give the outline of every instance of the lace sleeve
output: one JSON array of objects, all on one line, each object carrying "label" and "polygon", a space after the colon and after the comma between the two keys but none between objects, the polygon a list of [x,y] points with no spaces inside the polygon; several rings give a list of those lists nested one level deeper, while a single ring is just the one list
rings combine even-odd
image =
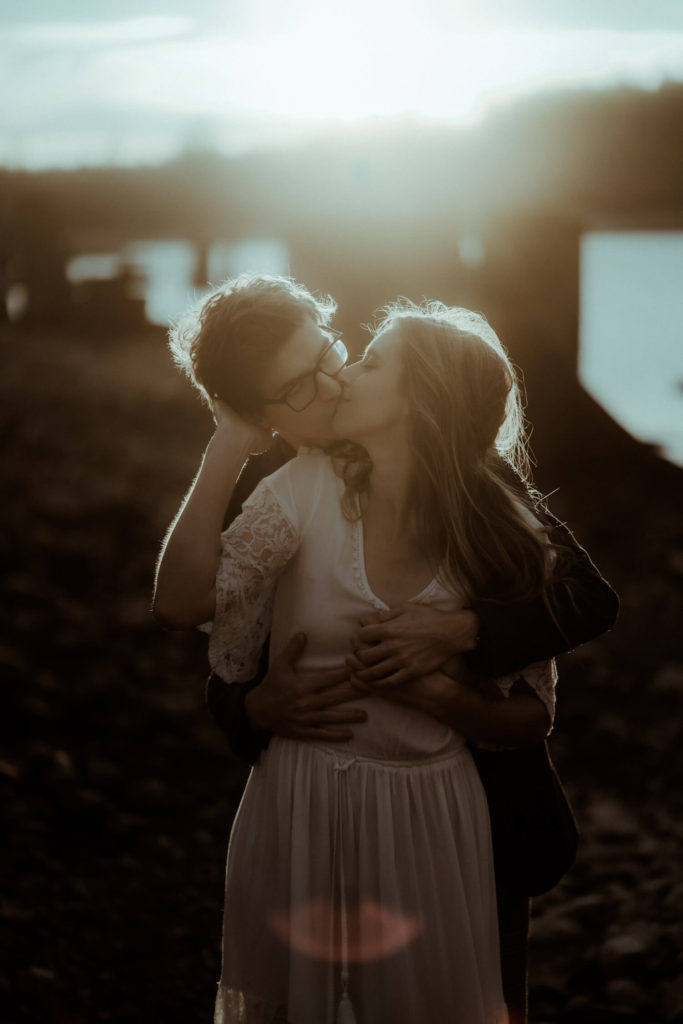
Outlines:
[{"label": "lace sleeve", "polygon": [[243,511],[222,535],[222,555],[216,578],[216,609],[209,642],[209,660],[212,670],[227,682],[241,682],[251,679],[257,671],[261,649],[270,631],[274,593],[278,576],[296,551],[299,543],[297,531],[265,480],[243,506]]},{"label": "lace sleeve", "polygon": [[555,659],[534,663],[515,673],[495,679],[495,685],[505,698],[509,698],[512,687],[517,679],[522,678],[534,691],[546,708],[550,717],[551,729],[554,721],[556,699],[555,695],[555,686],[558,678]]}]

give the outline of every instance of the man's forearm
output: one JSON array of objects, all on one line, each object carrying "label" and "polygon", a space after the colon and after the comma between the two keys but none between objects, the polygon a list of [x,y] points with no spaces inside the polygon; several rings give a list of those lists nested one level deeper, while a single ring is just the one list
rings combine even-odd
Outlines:
[{"label": "man's forearm", "polygon": [[420,709],[446,724],[475,743],[515,747],[530,745],[542,741],[548,733],[551,724],[546,709],[535,695],[523,693],[508,697],[490,698],[443,673],[437,672],[382,693],[386,698]]}]

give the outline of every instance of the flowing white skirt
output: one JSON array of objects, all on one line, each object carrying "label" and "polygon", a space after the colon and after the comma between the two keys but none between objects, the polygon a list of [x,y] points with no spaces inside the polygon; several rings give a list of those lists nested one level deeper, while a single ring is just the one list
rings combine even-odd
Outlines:
[{"label": "flowing white skirt", "polygon": [[429,758],[406,761],[373,760],[339,747],[326,747],[275,738],[254,767],[233,825],[228,854],[223,941],[223,965],[216,1006],[215,1024],[497,1024],[508,1021],[501,989],[495,890],[486,796],[466,745]]}]

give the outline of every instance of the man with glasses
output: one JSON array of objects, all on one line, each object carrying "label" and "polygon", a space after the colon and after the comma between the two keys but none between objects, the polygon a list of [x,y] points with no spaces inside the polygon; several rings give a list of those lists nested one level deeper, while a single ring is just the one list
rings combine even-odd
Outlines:
[{"label": "man with glasses", "polygon": [[279,398],[264,400],[263,405],[268,406],[285,404],[295,412],[303,412],[314,402],[318,394],[319,374],[323,374],[329,377],[336,377],[344,367],[348,359],[348,353],[340,332],[327,326],[321,329],[322,336],[332,339],[324,348],[314,368],[288,383]]},{"label": "man with glasses", "polygon": [[[213,405],[217,426],[203,459],[218,462],[224,471],[206,476],[227,481],[220,505],[227,510],[222,525],[227,527],[260,480],[286,462],[303,445],[324,447],[334,441],[332,421],[341,390],[336,378],[348,359],[345,345],[329,324],[336,309],[333,300],[314,297],[306,288],[286,278],[244,276],[217,289],[170,332],[174,358]],[[384,664],[400,665],[403,678],[419,691],[421,655],[438,647],[444,661],[459,653],[470,670],[481,675],[503,676],[577,646],[610,628],[616,618],[617,598],[567,529],[554,521],[550,539],[566,546],[572,557],[563,579],[553,584],[554,616],[541,598],[527,606],[504,607],[484,602],[451,614],[407,605],[360,629],[360,636],[372,641],[366,651],[383,651],[378,663],[369,655],[368,674],[382,677]],[[252,764],[274,734],[304,740],[343,741],[365,714],[343,706],[358,696],[345,668],[303,676],[295,668],[307,638],[294,637],[270,664],[264,650],[259,675],[247,683],[227,685],[214,676],[207,683],[207,703],[236,756]],[[526,1020],[526,948],[529,914],[528,896],[498,879],[503,984],[512,1024]],[[204,555],[195,538],[207,537],[207,574],[215,571],[213,540],[221,524],[201,520],[206,507],[218,503],[204,501],[198,476],[165,540],[157,580],[168,584],[177,570],[172,552],[192,543],[192,559],[200,566]],[[179,629],[194,624],[194,609],[185,623],[182,608],[164,609],[163,586],[155,594],[154,613],[161,622]]]}]

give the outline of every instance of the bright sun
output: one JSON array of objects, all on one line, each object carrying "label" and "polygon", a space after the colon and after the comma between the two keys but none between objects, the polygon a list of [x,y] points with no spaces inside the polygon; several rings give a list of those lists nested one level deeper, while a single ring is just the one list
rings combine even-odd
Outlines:
[{"label": "bright sun", "polygon": [[[503,42],[499,33],[469,29],[464,20],[444,34],[409,2],[364,4],[361,0],[350,0],[342,9],[322,5],[311,10],[308,17],[297,25],[296,30],[254,40],[240,53],[238,64],[225,69],[225,85],[230,87],[236,71],[249,88],[241,91],[252,112],[292,118],[351,120],[364,117],[416,113],[464,120],[476,114],[479,104],[510,77],[510,60],[500,62]],[[514,62],[523,67],[525,55],[517,48]]]},{"label": "bright sun", "polygon": [[470,0],[451,5],[429,0],[417,6],[413,0],[348,0],[343,4],[313,3],[299,0],[298,16],[293,18],[296,2],[288,8],[292,19],[270,34],[261,28],[232,47],[229,37],[219,38],[201,58],[215,68],[221,102],[229,109],[238,102],[245,113],[305,120],[350,119],[411,113],[463,122],[476,117],[488,101],[553,84],[563,85],[578,81],[601,84],[627,72],[644,80],[666,71],[666,61],[675,63],[683,57],[683,36],[653,32],[646,36],[620,31],[519,27],[484,19]]}]

